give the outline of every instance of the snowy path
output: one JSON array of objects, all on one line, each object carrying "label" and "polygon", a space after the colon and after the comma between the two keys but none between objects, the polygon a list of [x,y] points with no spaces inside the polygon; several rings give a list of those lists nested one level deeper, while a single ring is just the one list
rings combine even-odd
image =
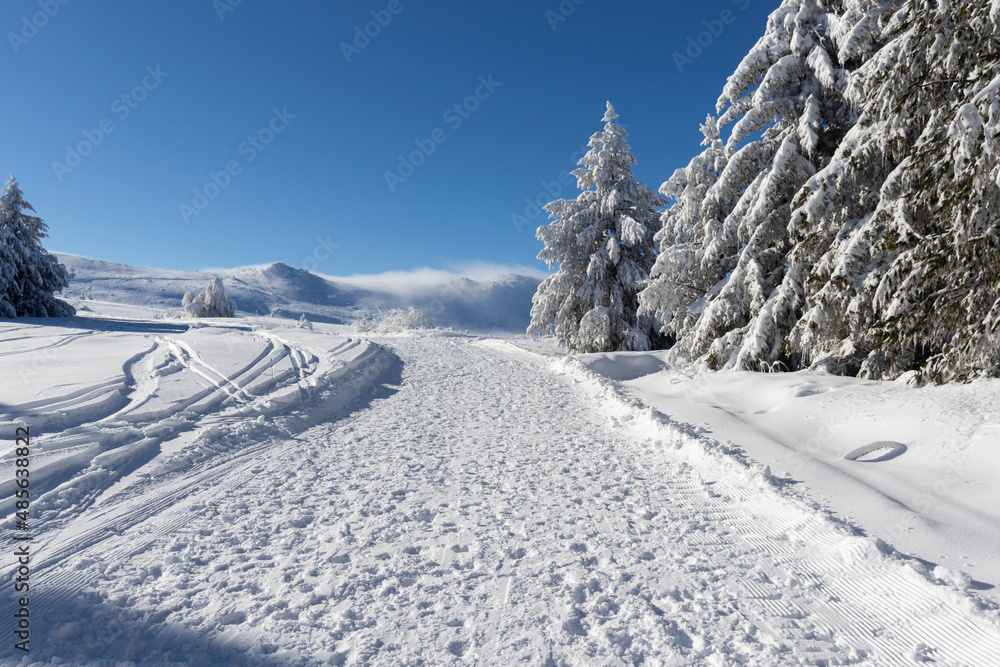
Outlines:
[{"label": "snowy path", "polygon": [[89,534],[91,539],[47,554],[40,618],[46,626],[38,657],[262,664],[665,664],[909,664],[924,658],[951,665],[989,665],[1000,655],[1000,623],[961,591],[929,582],[914,562],[904,563],[798,501],[783,496],[723,456],[707,453],[695,436],[665,426],[653,434],[642,414],[613,403],[605,388],[571,367],[563,373],[541,358],[469,339],[429,336],[386,340],[405,364],[399,389],[345,419],[312,428],[292,438],[248,436],[244,450],[221,465],[191,468],[132,486],[130,492],[78,518],[71,535]]}]

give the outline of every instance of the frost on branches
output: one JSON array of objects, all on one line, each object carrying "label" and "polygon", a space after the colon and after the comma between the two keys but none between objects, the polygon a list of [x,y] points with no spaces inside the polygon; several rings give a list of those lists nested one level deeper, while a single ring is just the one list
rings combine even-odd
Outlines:
[{"label": "frost on branches", "polygon": [[885,230],[872,248],[880,267],[865,281],[878,319],[872,331],[873,348],[863,360],[862,371],[870,377],[893,377],[907,370],[918,370],[918,379],[942,382],[1000,375],[1000,135],[1000,20],[999,5],[967,0],[943,4],[932,11],[907,5],[899,11],[897,36],[885,49],[889,54],[880,65],[898,84],[881,93],[884,114],[894,107],[917,122],[912,133],[899,142],[906,151],[892,188],[884,188],[876,217]]},{"label": "frost on branches", "polygon": [[205,292],[195,295],[188,291],[184,296],[181,304],[190,317],[235,317],[237,309],[234,301],[226,297],[222,281],[217,276],[209,284]]},{"label": "frost on branches", "polygon": [[[715,117],[703,126],[705,151],[663,185],[662,192],[673,199],[658,234],[659,254],[650,285],[640,297],[641,312],[656,316],[662,332],[678,339],[671,358],[716,368],[787,369],[822,366],[834,372],[888,380],[912,371],[916,380],[942,382],[1000,375],[1000,58],[1000,2],[869,0],[786,0],[769,18],[767,32],[728,81]],[[730,137],[723,143],[722,130],[731,125]]]},{"label": "frost on branches", "polygon": [[32,206],[24,200],[16,178],[12,174],[0,196],[0,317],[63,317],[75,315],[75,309],[67,303],[54,297],[54,293],[64,289],[70,284],[66,268],[42,247],[41,240],[47,236],[47,225],[39,218],[26,212],[35,212]]},{"label": "frost on branches", "polygon": [[[802,304],[799,292],[777,290],[785,278],[795,241],[790,226],[792,203],[797,192],[829,159],[854,117],[842,94],[848,77],[834,33],[841,25],[841,17],[815,0],[786,0],[769,18],[766,32],[729,79],[717,106],[718,118],[709,117],[703,128],[706,150],[660,188],[674,203],[662,216],[663,227],[657,237],[660,254],[652,272],[653,281],[641,296],[642,312],[657,316],[663,333],[678,338],[671,354],[677,362],[700,361],[712,367],[767,368],[782,357],[781,345]],[[724,144],[720,137],[723,127],[731,130]]]},{"label": "frost on branches", "polygon": [[408,330],[421,329],[429,329],[434,327],[434,322],[428,314],[411,306],[406,310],[398,308],[392,309],[387,312],[380,312],[375,316],[363,318],[354,323],[354,329],[360,333],[396,333]]},{"label": "frost on branches", "polygon": [[635,179],[631,171],[635,160],[630,151],[625,130],[613,121],[618,117],[609,101],[603,131],[593,135],[589,142],[590,150],[579,162],[580,168],[574,171],[582,195],[572,200],[558,199],[545,207],[554,220],[538,229],[537,238],[545,245],[538,257],[559,270],[542,282],[533,298],[529,334],[554,333],[561,343],[576,351],[587,352],[649,349],[655,332],[652,319],[638,314],[637,294],[648,279],[654,260],[653,233],[664,199]]},{"label": "frost on branches", "polygon": [[834,371],[887,380],[915,370],[917,380],[944,382],[1000,373],[997,290],[1000,279],[996,223],[1000,203],[995,138],[1000,120],[995,81],[998,73],[996,13],[979,3],[966,1],[930,6],[925,3],[887,3],[869,10],[866,37],[854,43],[883,43],[852,72],[846,94],[859,110],[859,121],[843,141],[833,159],[802,194],[797,216],[809,234],[799,254],[806,308],[785,344],[800,356],[800,365],[823,365]]}]

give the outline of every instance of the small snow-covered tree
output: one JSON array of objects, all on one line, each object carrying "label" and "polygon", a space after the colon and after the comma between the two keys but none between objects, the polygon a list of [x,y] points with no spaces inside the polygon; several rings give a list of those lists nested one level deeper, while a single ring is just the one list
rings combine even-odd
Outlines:
[{"label": "small snow-covered tree", "polygon": [[304,312],[301,316],[299,321],[297,325],[297,328],[310,330],[314,329],[312,322],[306,318]]},{"label": "small snow-covered tree", "polygon": [[226,297],[223,284],[220,278],[216,277],[209,284],[205,292],[194,295],[190,292],[186,292],[181,303],[188,314],[193,317],[236,317],[236,305],[234,301]]},{"label": "small snow-covered tree", "polygon": [[62,264],[42,247],[41,240],[47,236],[47,225],[38,217],[26,212],[35,212],[34,208],[25,201],[16,179],[12,174],[0,196],[0,296],[0,316],[9,317],[21,316],[34,317],[62,317],[75,315],[75,309],[69,304],[54,297],[54,293],[65,289],[69,283],[68,273]]},{"label": "small snow-covered tree", "polygon": [[654,191],[635,179],[631,169],[636,160],[631,153],[626,131],[613,121],[619,117],[608,101],[604,130],[593,135],[589,142],[590,150],[579,162],[580,168],[574,171],[582,194],[574,200],[559,199],[544,207],[554,220],[538,229],[537,237],[545,246],[538,256],[552,268],[558,265],[558,271],[542,282],[533,298],[529,334],[555,333],[560,342],[577,351],[584,352],[649,349],[651,337],[655,335],[652,318],[638,315],[638,294],[647,280],[654,261],[653,228],[666,201]]}]

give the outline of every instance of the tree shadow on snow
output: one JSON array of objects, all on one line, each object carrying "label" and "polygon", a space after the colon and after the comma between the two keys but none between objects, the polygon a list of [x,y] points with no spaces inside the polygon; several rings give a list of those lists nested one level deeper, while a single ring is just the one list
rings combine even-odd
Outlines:
[{"label": "tree shadow on snow", "polygon": [[[62,318],[19,318],[10,322],[56,328],[62,328],[89,331],[97,333],[119,332],[157,334],[184,334],[190,327],[188,323],[178,323],[166,321],[135,319],[122,319],[99,316],[93,317],[85,317],[75,316]],[[239,329],[239,324],[233,326]]]},{"label": "tree shadow on snow", "polygon": [[[274,666],[288,664],[276,654],[281,647],[267,642],[254,632],[252,610],[225,610],[203,618],[197,627],[186,627],[171,619],[171,611],[154,606],[139,606],[133,596],[117,595],[111,598],[92,586],[79,589],[45,587],[45,570],[32,575],[33,584],[30,596],[30,655],[13,646],[17,638],[0,643],[0,662],[7,663],[29,655],[33,661],[46,662],[58,657],[64,664],[114,665],[124,662],[139,665],[165,665]],[[214,635],[224,633],[232,637],[238,633],[247,639],[219,641]],[[190,618],[190,610],[186,608],[181,612]],[[200,592],[199,596],[210,596],[209,592]]]}]

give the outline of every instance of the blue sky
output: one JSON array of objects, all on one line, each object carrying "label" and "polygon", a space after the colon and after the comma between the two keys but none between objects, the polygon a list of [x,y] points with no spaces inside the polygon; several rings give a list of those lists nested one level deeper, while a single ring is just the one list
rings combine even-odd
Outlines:
[{"label": "blue sky", "polygon": [[[505,2],[202,0],[147,1],[5,0],[0,10],[6,90],[0,113],[2,169],[15,173],[27,198],[51,227],[47,248],[136,265],[180,270],[279,262],[334,275],[459,266],[474,262],[542,267],[533,228],[545,221],[525,199],[551,200],[543,184],[555,182],[601,125],[606,100],[611,100],[629,131],[638,177],[654,189],[699,150],[699,124],[712,109],[727,77],[760,35],[776,0],[707,0],[696,3],[594,0],[512,0]],[[511,216],[530,222],[518,230]],[[563,189],[561,196],[576,196],[576,187]]]}]

